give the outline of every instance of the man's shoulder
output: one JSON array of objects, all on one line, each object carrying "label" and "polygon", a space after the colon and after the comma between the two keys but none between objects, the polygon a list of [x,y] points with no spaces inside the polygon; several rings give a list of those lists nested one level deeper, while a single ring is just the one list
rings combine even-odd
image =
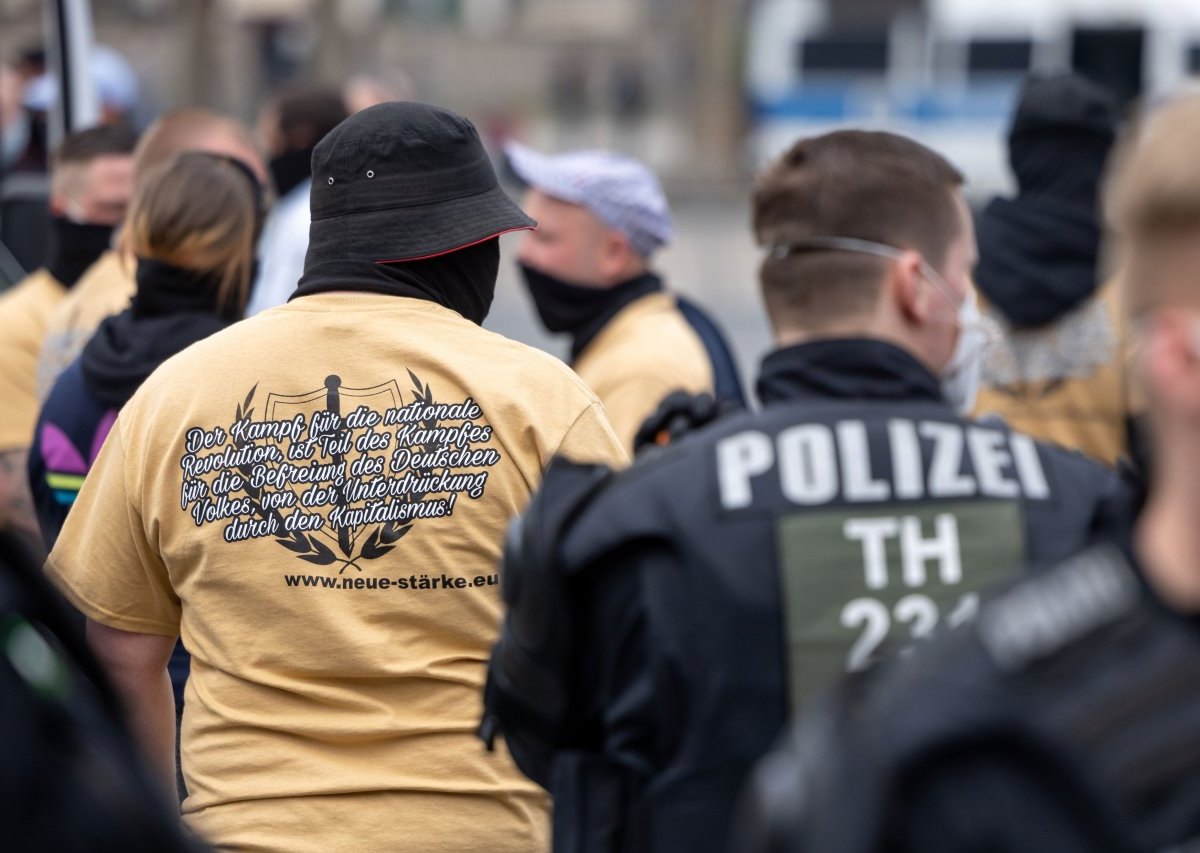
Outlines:
[{"label": "man's shoulder", "polygon": [[707,357],[702,341],[679,309],[675,296],[667,292],[657,292],[645,296],[628,306],[611,321],[613,333],[610,343],[610,352],[615,355],[625,352],[631,357],[627,361],[640,365],[642,372],[649,366],[656,369],[665,364],[689,364],[700,360],[704,364]]},{"label": "man's shoulder", "polygon": [[1093,490],[1080,494],[1089,494],[1099,500],[1120,489],[1120,479],[1115,470],[1102,462],[1078,450],[1048,441],[1027,436],[1021,432],[1013,430],[1012,435],[1025,437],[1034,445],[1049,468],[1068,481],[1072,488],[1077,487]]},{"label": "man's shoulder", "polygon": [[40,267],[0,295],[0,307],[6,314],[15,310],[26,310],[30,307],[61,300],[67,292],[65,288],[55,280],[48,270]]},{"label": "man's shoulder", "polygon": [[884,727],[891,726],[913,738],[951,738],[1015,712],[1019,697],[1032,689],[1044,698],[1077,691],[1090,674],[1105,668],[1099,661],[1108,660],[1117,671],[1128,662],[1107,638],[1120,637],[1130,640],[1129,624],[1158,625],[1165,611],[1151,599],[1130,560],[1119,548],[1108,544],[1089,547],[1044,570],[1022,576],[996,591],[981,607],[975,620],[934,640],[910,660],[893,660],[881,675],[864,706],[867,718]]},{"label": "man's shoulder", "polygon": [[580,560],[633,540],[670,537],[681,520],[689,519],[699,524],[703,514],[700,505],[711,497],[704,483],[716,475],[716,447],[726,436],[761,423],[761,414],[740,412],[728,416],[665,447],[653,449],[639,456],[634,465],[614,473],[577,516],[565,541],[568,553]]},{"label": "man's shoulder", "polygon": [[[319,361],[321,347],[355,346],[355,342],[334,340],[321,331],[314,331],[313,312],[294,310],[294,303],[286,303],[237,322],[197,342],[163,362],[138,392],[139,396],[161,393],[169,389],[186,389],[224,372],[245,373],[252,367],[294,351],[297,341],[309,341],[311,358]],[[571,369],[549,354],[484,329],[459,318],[441,356],[448,368],[475,365],[490,372],[502,372],[510,388],[496,388],[496,392],[535,398],[544,394],[547,405],[568,397],[579,412],[599,400]],[[372,324],[378,324],[379,337],[406,335],[404,331],[383,311],[369,320],[362,332],[365,339],[372,336]]]},{"label": "man's shoulder", "polygon": [[673,296],[665,292],[655,292],[635,300],[615,315],[587,346],[576,361],[576,367],[594,387],[604,387],[611,391],[615,385],[636,381],[661,385],[669,391],[678,388],[694,391],[702,390],[706,376],[711,385],[711,368],[703,343],[678,309]]},{"label": "man's shoulder", "polygon": [[1091,642],[1096,633],[1146,609],[1149,603],[1144,586],[1127,556],[1117,547],[1107,544],[1094,546],[1077,553],[1047,570],[1024,577],[994,597],[982,608],[972,630],[990,664],[1003,673],[1019,675],[1044,664],[1051,659],[1083,649],[1100,649],[1101,645]]},{"label": "man's shoulder", "polygon": [[487,329],[471,324],[471,348],[475,357],[493,364],[503,364],[522,377],[522,383],[532,390],[557,386],[578,397],[589,406],[600,401],[591,388],[567,365],[560,359],[541,349],[528,345]]},{"label": "man's shoulder", "polygon": [[6,330],[3,337],[10,339],[15,336],[23,339],[31,335],[39,339],[50,316],[66,294],[65,289],[44,269],[38,269],[0,296],[0,327]]},{"label": "man's shoulder", "polygon": [[120,311],[128,304],[135,292],[136,286],[132,262],[128,265],[114,249],[104,254],[85,271],[83,275],[58,306],[52,320],[52,330],[82,327],[94,327],[105,317]]}]

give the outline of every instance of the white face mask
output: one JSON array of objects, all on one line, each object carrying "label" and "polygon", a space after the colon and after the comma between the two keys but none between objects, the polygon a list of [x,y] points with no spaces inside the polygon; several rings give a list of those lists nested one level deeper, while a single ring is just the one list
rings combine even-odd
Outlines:
[{"label": "white face mask", "polygon": [[993,323],[979,312],[973,290],[958,308],[957,320],[959,327],[959,335],[950,360],[941,373],[942,392],[947,401],[959,414],[968,415],[973,411],[981,382],[982,367],[987,348],[996,338]]},{"label": "white face mask", "polygon": [[[949,284],[922,259],[921,273],[947,301],[956,308],[959,332],[953,353],[940,375],[943,396],[948,404],[960,414],[967,415],[973,410],[980,385],[983,360],[987,347],[999,336],[995,324],[979,313],[974,291],[969,291],[968,296],[959,302]],[[846,237],[812,237],[786,244],[771,247],[771,254],[776,257],[784,257],[796,251],[811,250],[837,250],[863,253],[891,259],[901,258],[905,250],[886,244]]]}]

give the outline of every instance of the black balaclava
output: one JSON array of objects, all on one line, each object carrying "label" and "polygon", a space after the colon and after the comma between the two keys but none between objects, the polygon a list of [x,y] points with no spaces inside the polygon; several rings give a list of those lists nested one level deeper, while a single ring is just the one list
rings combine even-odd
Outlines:
[{"label": "black balaclava", "polygon": [[45,265],[50,274],[65,287],[70,288],[80,279],[85,271],[111,246],[113,226],[76,222],[61,216],[51,216],[47,244],[47,257]]},{"label": "black balaclava", "polygon": [[517,263],[535,308],[544,327],[551,333],[566,333],[572,335],[572,359],[577,358],[600,330],[625,306],[642,297],[662,289],[661,279],[652,273],[645,273],[609,288],[585,286],[563,280],[523,263]]},{"label": "black balaclava", "polygon": [[432,301],[481,326],[492,304],[499,265],[499,239],[494,237],[476,244],[430,258],[396,262],[387,262],[351,259],[332,259],[307,265],[303,276],[291,299],[324,292],[349,291],[378,293]]},{"label": "black balaclava", "polygon": [[1093,295],[1098,284],[1101,235],[1097,197],[1107,158],[1116,136],[1118,117],[1115,102],[1109,93],[1078,75],[1066,74],[1030,79],[1023,89],[1009,137],[1010,163],[1019,188],[1014,199],[997,198],[983,212],[976,226],[980,257],[974,280],[983,294],[1017,328],[1037,328],[1052,323]]}]

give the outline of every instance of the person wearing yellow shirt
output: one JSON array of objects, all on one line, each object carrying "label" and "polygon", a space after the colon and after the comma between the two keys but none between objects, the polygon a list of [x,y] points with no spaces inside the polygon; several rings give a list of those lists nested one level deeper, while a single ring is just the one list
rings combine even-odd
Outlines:
[{"label": "person wearing yellow shirt", "polygon": [[114,227],[121,221],[132,192],[132,153],[137,137],[125,127],[105,126],[68,134],[53,155],[51,166],[50,226],[47,263],[0,297],[0,432],[0,527],[13,530],[41,544],[26,477],[26,461],[39,406],[36,385],[37,360],[50,317],[90,265],[108,248]]},{"label": "person wearing yellow shirt", "polygon": [[[105,252],[83,275],[77,284],[55,309],[49,319],[37,366],[37,389],[39,399],[44,399],[57,378],[80,354],[102,320],[126,309],[136,290],[135,273],[137,261],[113,249]],[[230,157],[247,166],[262,184],[268,181],[266,166],[249,129],[234,119],[202,109],[189,107],[170,111],[159,118],[144,133],[134,153],[133,164],[134,183],[140,184],[160,166],[184,151],[200,151]]]},{"label": "person wearing yellow shirt", "polygon": [[550,157],[513,142],[505,149],[513,172],[530,187],[523,202],[526,212],[540,223],[538,229],[524,236],[518,251],[519,266],[540,320],[549,332],[569,334],[572,339],[570,365],[600,398],[617,434],[631,452],[638,429],[670,392],[707,393],[738,404],[744,401],[736,366],[719,327],[696,305],[665,290],[662,279],[649,267],[652,255],[672,237],[672,223],[667,201],[656,177],[644,164],[623,155],[602,151],[580,151]]},{"label": "person wearing yellow shirt", "polygon": [[507,524],[525,507],[553,455],[619,465],[627,460],[596,396],[559,360],[481,328],[494,294],[501,234],[535,225],[502,192],[473,124],[456,114],[422,103],[387,103],[359,112],[334,129],[314,149],[311,236],[303,277],[289,302],[220,330],[161,364],[121,410],[49,556],[46,570],[87,618],[92,644],[123,699],[132,729],[167,787],[174,788],[174,721],[166,664],[178,635],[193,656],[180,734],[186,821],[217,848],[268,851],[478,851],[521,853],[549,848],[548,803],[537,785],[523,778],[505,751],[486,752],[475,737],[488,656],[502,615],[497,565]]},{"label": "person wearing yellow shirt", "polygon": [[1009,135],[1009,157],[1019,192],[1012,198],[994,198],[983,211],[978,223],[980,262],[975,274],[984,314],[995,321],[1002,334],[985,355],[975,415],[1000,418],[1018,431],[1080,451],[1107,464],[1136,455],[1136,417],[1143,407],[1129,368],[1135,351],[1134,331],[1122,310],[1122,284],[1103,270],[1098,193],[1119,125],[1119,110],[1111,93],[1081,76],[1066,73],[1028,79],[1022,90]]}]

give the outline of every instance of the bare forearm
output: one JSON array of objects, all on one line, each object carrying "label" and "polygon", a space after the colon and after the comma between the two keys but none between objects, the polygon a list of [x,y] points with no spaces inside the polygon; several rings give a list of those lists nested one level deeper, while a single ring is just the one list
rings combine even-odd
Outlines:
[{"label": "bare forearm", "polygon": [[160,778],[168,791],[176,792],[175,757],[175,704],[167,664],[175,638],[126,632],[104,626],[89,619],[87,626],[88,640],[109,681],[119,697],[129,729],[149,769]]},{"label": "bare forearm", "polygon": [[121,699],[130,730],[150,770],[159,777],[170,793],[174,794],[176,787],[175,747],[176,741],[175,708],[174,697],[168,673],[165,668],[157,678],[146,681],[130,678],[124,683],[109,673]]}]

